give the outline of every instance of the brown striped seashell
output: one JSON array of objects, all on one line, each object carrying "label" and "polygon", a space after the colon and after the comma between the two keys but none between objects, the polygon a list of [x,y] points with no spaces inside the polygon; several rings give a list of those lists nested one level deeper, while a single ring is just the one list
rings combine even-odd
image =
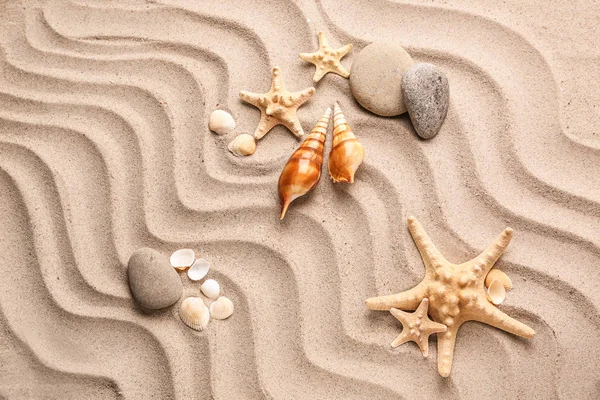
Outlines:
[{"label": "brown striped seashell", "polygon": [[348,124],[337,102],[334,107],[334,114],[333,118],[334,122],[332,149],[329,155],[329,160],[328,165],[330,175],[334,182],[345,182],[354,183],[354,174],[364,159],[364,148],[355,136]]},{"label": "brown striped seashell", "polygon": [[282,205],[282,210],[280,219],[283,219],[291,202],[297,198],[302,196],[311,190],[320,180],[323,157],[325,140],[331,114],[331,108],[327,108],[325,112],[314,128],[308,135],[301,145],[291,156],[284,167],[280,176],[278,184],[278,189]]}]

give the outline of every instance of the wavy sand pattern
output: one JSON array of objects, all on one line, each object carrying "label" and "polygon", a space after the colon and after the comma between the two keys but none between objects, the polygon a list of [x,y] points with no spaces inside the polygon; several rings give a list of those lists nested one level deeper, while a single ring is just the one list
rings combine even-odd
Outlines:
[{"label": "wavy sand pattern", "polygon": [[[539,19],[466,0],[453,8],[416,1],[305,0],[183,1],[17,2],[0,0],[0,222],[0,397],[13,398],[339,398],[590,398],[600,394],[600,175],[600,142],[598,138],[597,73],[591,72],[591,83],[572,76],[599,69],[598,34],[590,29],[599,19],[598,10],[580,5],[572,11],[581,23],[576,28],[564,27],[558,14],[546,9],[543,29],[563,33],[558,39],[542,34]],[[313,67],[296,56],[315,47],[317,30],[324,30],[333,45],[353,42],[356,51],[381,37],[399,40],[417,60],[436,62],[449,76],[453,100],[441,135],[428,142],[417,140],[407,118],[380,119],[364,111],[351,98],[347,81],[330,74],[317,85],[317,94],[298,112],[305,131],[309,131],[327,106],[338,99],[368,154],[353,186],[333,185],[325,178],[311,196],[297,201],[281,224],[275,186],[281,166],[299,142],[280,126],[262,140],[254,156],[239,160],[225,150],[226,143],[239,133],[253,131],[258,119],[257,109],[239,102],[238,90],[264,91],[270,83],[270,65],[280,65],[290,91],[310,86]],[[436,372],[436,345],[425,360],[413,344],[390,349],[400,325],[389,314],[366,311],[365,298],[400,291],[413,286],[423,275],[422,263],[405,226],[406,216],[416,214],[449,260],[469,259],[507,226],[515,228],[515,239],[498,265],[512,276],[515,288],[501,308],[536,329],[537,336],[528,342],[481,324],[466,324],[459,334],[451,379],[442,379]],[[124,269],[131,251],[143,245],[168,253],[184,245],[196,248],[215,265],[213,274],[237,305],[234,317],[199,334],[179,322],[176,307],[151,314],[142,313],[131,300]],[[221,138],[207,131],[206,117],[217,105],[232,111],[239,126],[235,133]],[[185,281],[185,295],[198,294],[198,286]],[[520,9],[531,10],[535,2],[519,2]],[[577,39],[582,31],[592,38]]]}]

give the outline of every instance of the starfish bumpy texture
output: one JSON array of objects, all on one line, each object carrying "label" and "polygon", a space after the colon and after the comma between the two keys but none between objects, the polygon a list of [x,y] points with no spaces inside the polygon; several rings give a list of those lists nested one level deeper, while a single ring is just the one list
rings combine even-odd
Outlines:
[{"label": "starfish bumpy texture", "polygon": [[350,74],[341,64],[340,60],[352,49],[353,45],[351,44],[346,45],[338,49],[332,49],[329,45],[327,40],[322,32],[318,32],[319,44],[319,48],[317,52],[311,53],[299,53],[300,58],[313,64],[317,67],[313,79],[316,84],[323,76],[330,72],[335,73],[347,79]]},{"label": "starfish bumpy texture", "polygon": [[260,139],[274,127],[280,124],[285,126],[298,137],[301,137],[304,133],[296,113],[297,109],[309,99],[315,92],[315,88],[311,87],[299,92],[289,92],[285,89],[280,68],[276,66],[272,71],[272,86],[268,93],[260,94],[244,91],[240,91],[240,98],[244,101],[255,106],[261,110],[261,118],[258,126],[254,134],[255,139]]},{"label": "starfish bumpy texture", "polygon": [[508,246],[512,237],[512,229],[508,228],[484,251],[472,260],[459,264],[452,264],[440,253],[416,218],[410,217],[408,221],[409,230],[422,257],[426,271],[424,279],[415,287],[407,291],[397,294],[367,299],[366,304],[370,310],[389,310],[393,308],[408,310],[416,310],[423,298],[429,298],[430,314],[434,321],[445,324],[448,328],[446,332],[438,334],[438,372],[445,377],[450,375],[457,332],[460,326],[467,321],[478,321],[525,338],[531,338],[535,333],[533,329],[505,314],[487,300],[484,285],[485,277]]},{"label": "starfish bumpy texture", "polygon": [[447,331],[447,326],[430,320],[428,316],[428,310],[429,302],[427,298],[424,298],[417,309],[414,313],[408,313],[392,307],[390,311],[392,315],[402,323],[403,327],[402,333],[392,342],[392,347],[396,347],[409,341],[415,341],[421,350],[424,357],[428,356],[428,339],[431,334]]}]

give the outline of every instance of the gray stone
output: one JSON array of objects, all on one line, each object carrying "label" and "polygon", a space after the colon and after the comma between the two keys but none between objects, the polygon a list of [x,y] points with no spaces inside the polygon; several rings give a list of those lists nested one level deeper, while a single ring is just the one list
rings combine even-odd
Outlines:
[{"label": "gray stone", "polygon": [[130,288],[133,296],[136,301],[145,308],[152,309],[160,309],[176,303],[181,296],[183,290],[183,286],[180,278],[177,272],[171,265],[168,258],[155,250],[148,248],[142,248],[135,251],[130,258],[128,264],[128,276]]},{"label": "gray stone", "polygon": [[445,74],[434,65],[425,63],[419,63],[412,66],[405,74],[402,80],[402,90],[406,106],[413,125],[417,134],[424,139],[428,139],[434,137],[439,132],[447,114],[449,103],[449,85]]},{"label": "gray stone", "polygon": [[354,58],[350,75],[350,88],[357,101],[366,109],[381,116],[392,116],[399,115],[407,111],[402,97],[401,84],[404,73],[414,62],[408,53],[400,46],[393,43],[383,42],[375,42],[367,46]]}]

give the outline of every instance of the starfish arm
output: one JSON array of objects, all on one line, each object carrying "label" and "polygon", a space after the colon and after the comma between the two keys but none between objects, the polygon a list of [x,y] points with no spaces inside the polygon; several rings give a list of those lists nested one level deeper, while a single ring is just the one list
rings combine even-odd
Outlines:
[{"label": "starfish arm", "polygon": [[272,81],[271,92],[285,91],[284,87],[281,71],[279,67],[275,66],[272,70]]},{"label": "starfish arm", "polygon": [[481,267],[483,271],[481,276],[485,277],[489,271],[500,257],[504,253],[512,238],[513,234],[513,230],[510,228],[506,228],[490,246],[485,250],[475,259],[477,263],[482,263]]},{"label": "starfish arm", "polygon": [[256,107],[260,108],[260,98],[263,97],[259,94],[241,90],[239,96],[240,94],[240,97],[243,101],[253,105]]},{"label": "starfish arm", "polygon": [[406,327],[406,324],[411,314],[408,313],[403,311],[396,308],[392,308],[391,307],[390,312],[396,319],[402,323],[404,328]]},{"label": "starfish arm", "polygon": [[325,76],[329,71],[323,68],[323,69],[318,66],[317,65],[313,78],[313,82],[317,82]]},{"label": "starfish arm", "polygon": [[288,128],[295,136],[299,138],[303,136],[304,132],[300,122],[297,117],[295,113],[292,113],[294,114],[286,118],[281,120],[281,124],[282,124]]},{"label": "starfish arm", "polygon": [[425,290],[426,284],[422,281],[420,284],[409,290],[401,293],[385,296],[373,297],[366,300],[366,305],[368,309],[375,310],[389,310],[392,308],[396,308],[404,310],[415,310],[425,295]]},{"label": "starfish arm", "polygon": [[490,303],[485,300],[480,300],[480,303],[483,304],[483,312],[475,313],[470,319],[490,325],[510,333],[526,338],[531,338],[535,335],[535,331],[530,327],[509,316]]},{"label": "starfish arm", "polygon": [[318,34],[319,48],[324,48],[328,47],[328,41],[325,36],[323,32],[319,31]]},{"label": "starfish arm", "polygon": [[420,253],[423,259],[427,273],[430,274],[434,273],[436,268],[442,264],[448,262],[445,258],[433,243],[427,233],[419,222],[415,217],[412,216],[408,218],[408,224],[409,230]]},{"label": "starfish arm", "polygon": [[418,307],[415,312],[416,313],[423,313],[424,317],[425,316],[428,314],[429,304],[429,299],[427,298],[423,298],[420,303]]},{"label": "starfish arm", "polygon": [[278,120],[272,117],[268,116],[262,111],[260,121],[255,131],[254,136],[256,140],[259,140],[267,134],[272,128],[280,123]]},{"label": "starfish arm", "polygon": [[294,104],[296,104],[298,108],[299,107],[315,94],[316,90],[314,87],[310,87],[299,92],[295,92],[291,94]]},{"label": "starfish arm", "polygon": [[338,49],[336,49],[336,53],[339,54],[340,54],[340,59],[350,52],[352,50],[353,46],[352,44],[348,44]]},{"label": "starfish arm", "polygon": [[423,357],[428,357],[428,348],[429,350],[428,341],[428,335],[425,335],[421,337],[421,340],[416,341],[423,355]]},{"label": "starfish arm", "polygon": [[439,374],[443,377],[448,377],[451,371],[453,360],[453,356],[457,332],[460,325],[454,325],[453,327],[449,328],[446,332],[438,334],[438,370]]},{"label": "starfish arm", "polygon": [[300,53],[299,56],[302,59],[308,62],[315,64],[315,53]]},{"label": "starfish arm", "polygon": [[397,336],[397,338],[391,343],[391,347],[395,348],[407,342],[413,340],[407,335],[406,335],[404,329],[403,332]]},{"label": "starfish arm", "polygon": [[350,74],[349,71],[348,71],[340,64],[336,70],[332,72],[334,72],[339,75],[345,78],[348,78]]}]

